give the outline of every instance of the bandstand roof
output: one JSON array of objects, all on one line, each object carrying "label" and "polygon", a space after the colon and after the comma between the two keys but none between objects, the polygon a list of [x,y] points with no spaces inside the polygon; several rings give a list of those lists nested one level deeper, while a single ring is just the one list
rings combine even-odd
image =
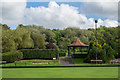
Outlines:
[{"label": "bandstand roof", "polygon": [[84,43],[79,40],[81,39],[77,39],[76,41],[69,45],[66,46],[69,47],[88,47],[90,45],[84,44]]}]

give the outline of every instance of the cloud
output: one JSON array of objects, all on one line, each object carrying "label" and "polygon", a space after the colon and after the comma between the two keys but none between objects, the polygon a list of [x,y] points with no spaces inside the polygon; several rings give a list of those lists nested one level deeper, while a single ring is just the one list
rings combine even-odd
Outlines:
[{"label": "cloud", "polygon": [[0,24],[2,21],[2,1],[0,0]]},{"label": "cloud", "polygon": [[98,16],[103,17],[114,19],[117,19],[118,17],[118,2],[109,2],[110,1],[112,0],[108,0],[108,2],[102,2],[104,1],[100,0],[102,1],[98,0],[96,0],[100,2],[86,2],[82,3],[85,5],[81,7],[81,11],[83,14],[90,15],[94,15]]},{"label": "cloud", "polygon": [[[80,15],[76,7],[70,6],[66,4],[62,4],[59,6],[56,2],[52,1],[48,4],[48,8],[42,7],[37,7],[35,8],[33,7],[26,9],[26,20],[27,22],[25,23],[32,24],[36,24],[47,27],[48,28],[59,28],[74,27],[78,27],[86,29],[87,28],[93,28],[94,26],[94,20],[93,18],[87,19],[87,17],[85,15],[81,14]],[[99,25],[103,25],[109,27],[113,27],[115,26],[116,28],[117,24],[116,21],[112,20],[108,20],[110,19],[103,21],[100,19],[99,18],[100,23],[99,21]]]},{"label": "cloud", "polygon": [[[57,28],[62,29],[68,27],[78,27],[84,29],[90,28],[94,28],[94,18],[89,18],[89,19],[83,14],[79,14],[78,8],[76,7],[70,6],[67,4],[63,4],[59,5],[55,2],[53,1],[49,2],[48,6],[47,8],[43,6],[37,7],[26,8],[26,2],[22,1],[24,2],[14,2],[12,3],[4,2],[4,4],[2,8],[3,10],[2,9],[3,18],[2,16],[3,21],[1,22],[6,23],[10,25],[17,25],[22,23],[23,24],[27,24],[25,25],[32,24],[43,26],[47,28],[52,28],[50,29]],[[117,21],[113,20],[109,20],[109,19],[102,21],[101,19],[97,20],[99,21],[98,25],[103,25],[109,27],[116,27],[117,25]]]},{"label": "cloud", "polygon": [[23,22],[24,18],[24,13],[26,6],[26,2],[25,1],[27,0],[16,0],[19,2],[15,2],[15,0],[3,0],[5,1],[2,0],[2,4],[4,5],[0,6],[0,7],[2,10],[1,15],[2,13],[2,23],[5,23],[9,25],[17,25]]}]

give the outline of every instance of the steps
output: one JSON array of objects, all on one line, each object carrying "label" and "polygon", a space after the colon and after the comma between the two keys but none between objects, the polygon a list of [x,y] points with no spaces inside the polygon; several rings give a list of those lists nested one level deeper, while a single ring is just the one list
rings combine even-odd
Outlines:
[{"label": "steps", "polygon": [[71,56],[66,56],[64,57],[60,57],[59,60],[60,65],[74,65],[74,62]]}]

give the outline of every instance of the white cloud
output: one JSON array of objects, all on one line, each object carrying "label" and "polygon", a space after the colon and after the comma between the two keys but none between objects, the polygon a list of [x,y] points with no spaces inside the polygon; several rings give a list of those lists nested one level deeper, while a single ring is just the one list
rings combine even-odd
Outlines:
[{"label": "white cloud", "polygon": [[106,20],[101,24],[104,25],[107,27],[109,27],[118,26],[118,22],[114,20],[110,20],[108,19]]},{"label": "white cloud", "polygon": [[[78,27],[86,29],[87,28],[94,28],[94,19],[92,18],[88,19],[84,14],[79,14],[79,12],[76,7],[70,6],[66,4],[64,4],[58,5],[56,2],[52,1],[49,3],[47,8],[42,6],[40,7],[36,7],[26,8],[26,2],[22,1],[24,2],[17,3],[19,2],[7,3],[9,2],[4,2],[2,9],[4,10],[2,10],[3,18],[2,16],[3,22],[4,23],[6,23],[10,25],[14,25],[18,24],[17,25],[22,23],[25,24],[33,24],[43,26],[47,28],[58,28],[62,29],[68,27]],[[97,20],[99,21],[98,25],[103,25],[109,27],[116,27],[117,25],[117,21],[111,20],[107,19],[109,20],[102,21],[101,19]]]},{"label": "white cloud", "polygon": [[0,0],[0,24],[2,21],[2,1]]},{"label": "white cloud", "polygon": [[[100,2],[86,2],[82,3],[85,5],[82,7],[81,6],[81,11],[83,14],[90,15],[94,15],[102,17],[110,18],[113,19],[113,18],[116,19],[118,18],[118,2],[104,2],[101,0],[102,1],[98,0],[96,0]],[[107,0],[110,1],[112,0]]]},{"label": "white cloud", "polygon": [[[47,28],[51,27],[49,28],[59,28],[72,27],[70,26],[74,27],[87,28],[93,28],[94,26],[94,20],[93,18],[87,19],[87,17],[85,15],[81,14],[80,15],[76,7],[70,6],[65,4],[61,4],[60,7],[55,1],[54,3],[53,1],[48,4],[49,5],[48,8],[43,7],[39,7],[35,8],[31,7],[31,8],[26,10],[26,20],[27,22],[25,23],[32,24],[36,24],[47,27]],[[100,19],[99,18],[100,23],[99,21],[99,25],[104,25],[108,27],[110,26],[111,27],[117,26],[116,23],[116,21],[112,20],[107,20],[103,21]]]},{"label": "white cloud", "polygon": [[2,23],[5,23],[9,25],[14,25],[15,26],[23,22],[24,16],[24,11],[26,7],[26,2],[25,1],[27,0],[20,0],[22,1],[18,0],[17,1],[19,2],[15,2],[15,0],[6,0],[2,1],[2,3],[3,5],[0,7],[2,10],[1,14],[2,12]]}]

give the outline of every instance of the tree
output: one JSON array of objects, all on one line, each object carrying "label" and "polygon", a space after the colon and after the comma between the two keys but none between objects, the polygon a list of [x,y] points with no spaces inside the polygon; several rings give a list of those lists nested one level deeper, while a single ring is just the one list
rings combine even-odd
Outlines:
[{"label": "tree", "polygon": [[14,39],[13,31],[11,30],[2,30],[2,52],[6,52],[14,50],[16,50]]},{"label": "tree", "polygon": [[46,49],[57,49],[57,46],[52,43],[48,43],[46,46]]},{"label": "tree", "polygon": [[112,47],[107,44],[104,44],[103,47],[103,49],[107,50],[106,51],[106,55],[107,61],[109,61],[113,59],[114,59],[114,57],[115,51],[111,48]]},{"label": "tree", "polygon": [[45,35],[45,39],[47,40],[44,41],[51,43],[55,43],[56,42],[55,37],[56,36],[52,31],[48,30],[47,30],[43,32],[41,32]]},{"label": "tree", "polygon": [[42,34],[32,32],[31,35],[31,37],[34,43],[34,48],[37,49],[44,49],[45,47],[45,41],[44,36],[40,35]]},{"label": "tree", "polygon": [[6,30],[10,30],[10,27],[7,26],[7,24],[4,24],[2,27],[2,29]]},{"label": "tree", "polygon": [[14,32],[14,40],[16,44],[17,49],[24,49],[33,48],[34,46],[33,40],[31,39],[31,35],[29,31],[28,31],[23,27],[18,27]]},{"label": "tree", "polygon": [[100,45],[96,39],[95,38],[94,42],[90,42],[90,44],[88,50],[88,55],[85,60],[85,62],[90,62],[90,60],[96,60],[96,53],[97,55],[97,59],[103,60],[103,62],[106,62],[106,54],[104,50],[102,50],[102,46]]},{"label": "tree", "polygon": [[[96,60],[96,54],[98,54],[98,48],[96,46],[94,46],[89,50],[89,53],[88,56],[86,57],[85,62],[90,63],[91,60]],[[96,53],[97,52],[97,53]]]}]

